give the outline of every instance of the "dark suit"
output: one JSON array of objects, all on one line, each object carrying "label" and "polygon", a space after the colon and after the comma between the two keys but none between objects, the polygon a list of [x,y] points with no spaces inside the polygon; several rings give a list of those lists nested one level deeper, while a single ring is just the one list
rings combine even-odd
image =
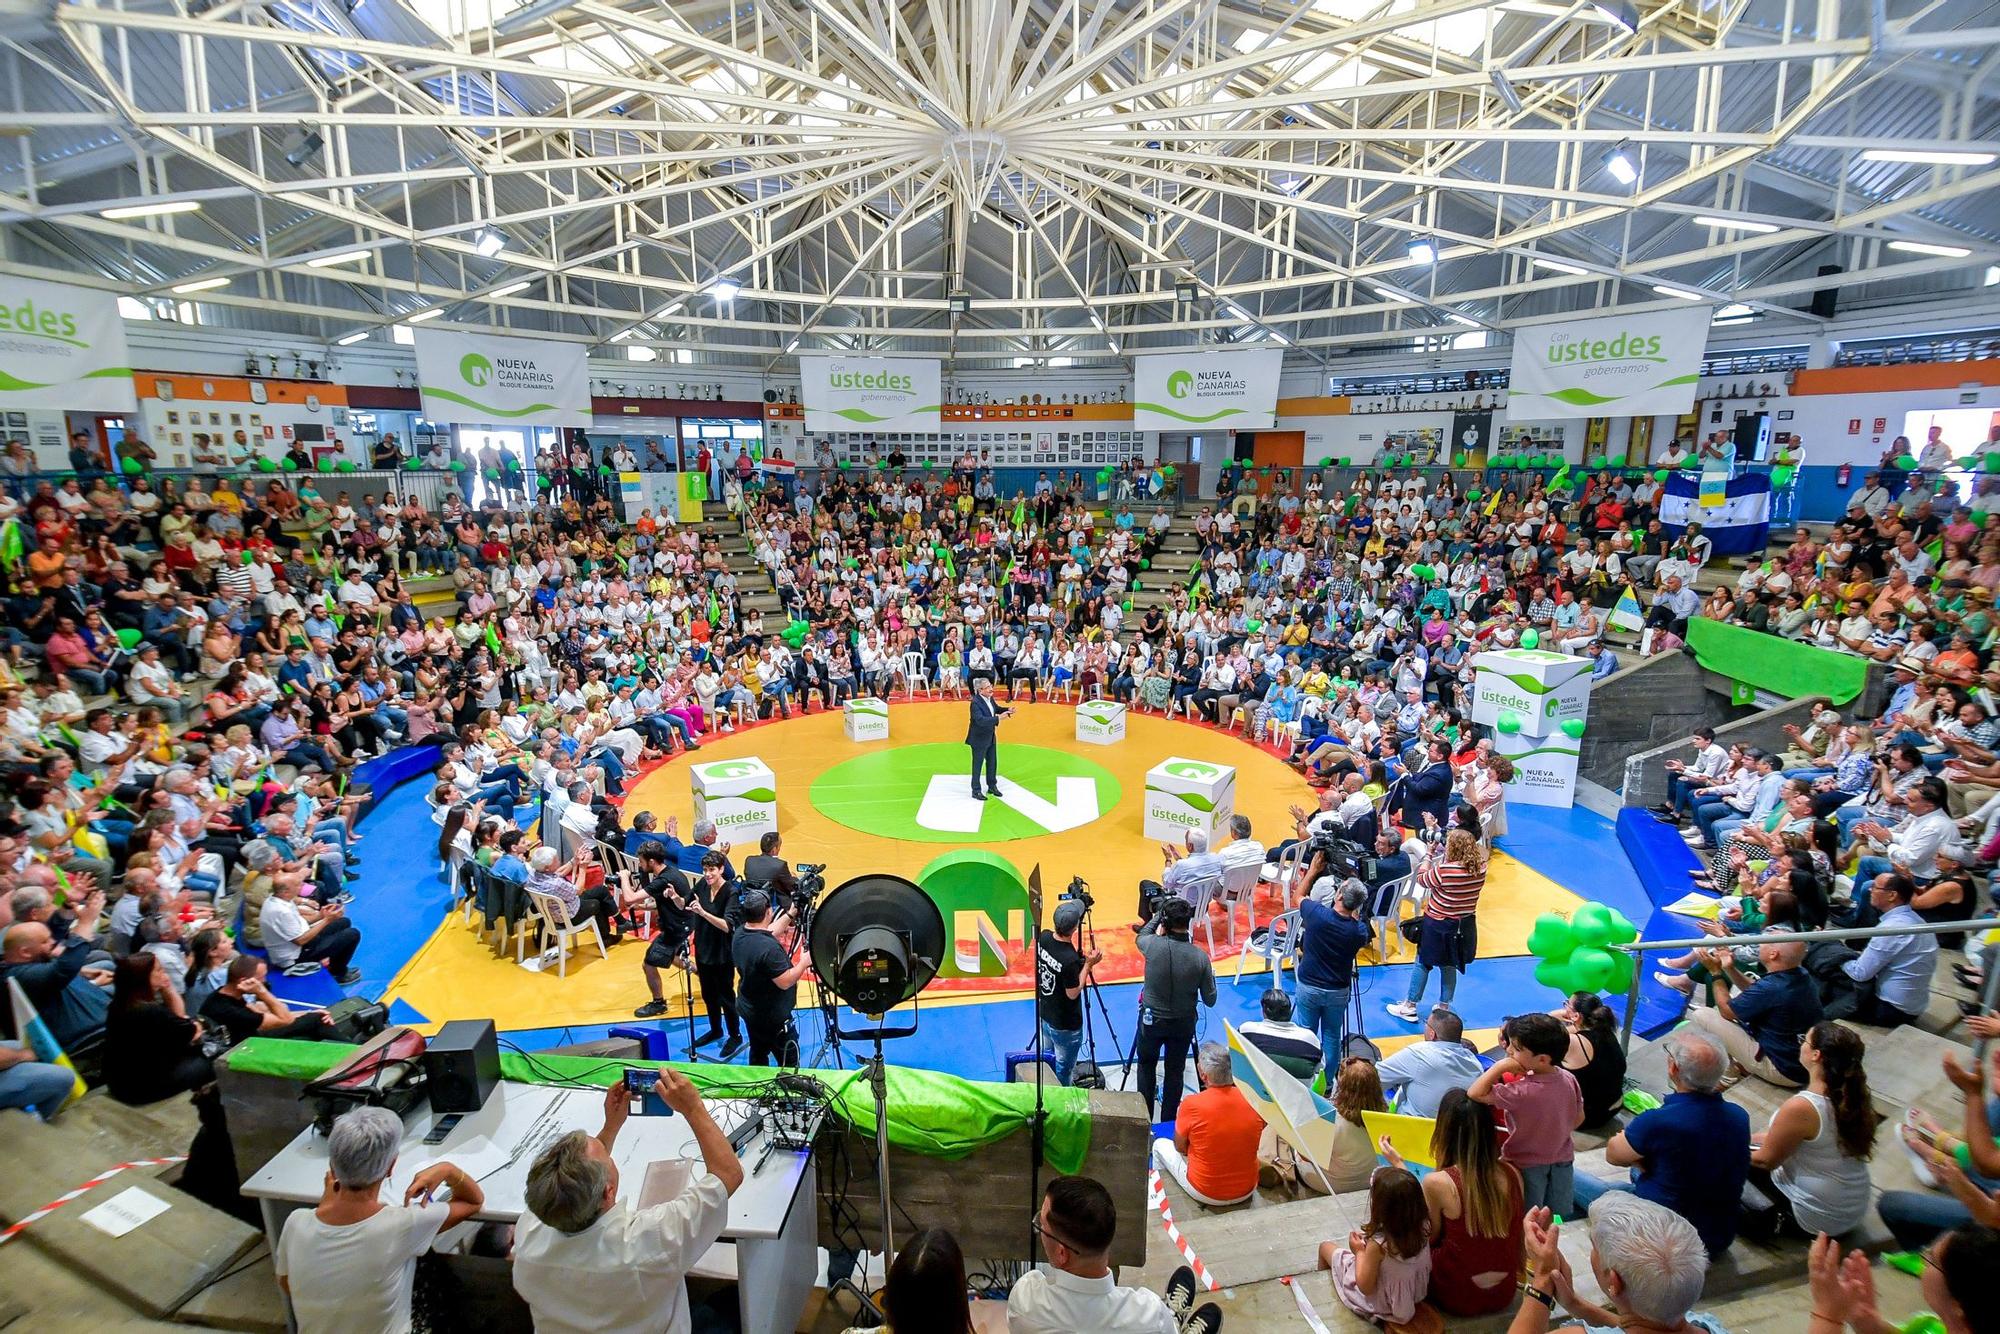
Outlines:
[{"label": "dark suit", "polygon": [[981,790],[981,771],[984,764],[985,784],[988,789],[997,789],[997,747],[996,730],[1000,710],[991,698],[975,692],[971,699],[969,723],[966,743],[971,749],[972,771],[972,791],[976,796]]}]

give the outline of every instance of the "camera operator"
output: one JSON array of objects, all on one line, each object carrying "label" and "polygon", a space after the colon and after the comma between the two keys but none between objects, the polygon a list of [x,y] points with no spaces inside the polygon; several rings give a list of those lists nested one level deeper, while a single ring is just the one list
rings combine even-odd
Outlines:
[{"label": "camera operator", "polygon": [[1139,887],[1139,921],[1134,923],[1135,930],[1143,930],[1159,910],[1161,901],[1178,897],[1192,904],[1186,888],[1205,881],[1220,885],[1223,867],[1221,860],[1208,850],[1207,836],[1202,830],[1189,829],[1185,836],[1185,851],[1170,844],[1160,844],[1164,865],[1161,881],[1141,880]]},{"label": "camera operator", "polygon": [[[1146,962],[1136,1049],[1139,1091],[1152,1118],[1156,1092],[1159,1098],[1159,1120],[1173,1120],[1182,1097],[1186,1061],[1196,1033],[1199,1005],[1215,1006],[1216,990],[1212,961],[1206,951],[1190,941],[1193,905],[1183,898],[1164,898],[1157,915],[1148,921],[1136,943]],[[1165,1083],[1160,1087],[1156,1067],[1164,1055]]]},{"label": "camera operator", "polygon": [[[1399,839],[1398,831],[1392,826],[1375,834],[1371,856],[1355,858],[1351,874],[1366,886],[1369,894],[1365,917],[1379,916],[1387,912],[1389,906],[1385,888],[1410,874],[1414,866]],[[1335,867],[1325,867],[1325,875],[1309,884],[1308,896],[1324,904],[1332,904],[1341,883],[1349,873]]]},{"label": "camera operator", "polygon": [[799,895],[799,883],[782,855],[782,837],[777,831],[767,831],[760,837],[758,854],[746,857],[742,872],[743,881],[750,887],[772,893],[774,904],[796,903]]},{"label": "camera operator", "polygon": [[798,1039],[793,1020],[798,982],[810,963],[799,956],[798,943],[790,908],[775,913],[770,896],[763,889],[746,889],[737,900],[743,923],[732,935],[733,962],[741,980],[736,1005],[749,1034],[749,1065],[778,1064],[795,1068],[798,1063]]},{"label": "camera operator", "polygon": [[652,999],[634,1011],[637,1018],[650,1018],[665,1013],[667,1006],[663,994],[661,970],[671,967],[690,968],[688,945],[697,921],[695,891],[684,873],[672,865],[664,845],[655,840],[642,844],[638,850],[639,888],[652,897],[656,908],[657,933],[649,943],[642,967]]},{"label": "camera operator", "polygon": [[1300,935],[1295,976],[1296,992],[1294,1022],[1319,1034],[1329,1088],[1335,1087],[1342,1059],[1346,1020],[1358,951],[1372,942],[1373,931],[1363,914],[1371,893],[1360,880],[1350,877],[1341,882],[1330,906],[1310,897],[1300,903]]},{"label": "camera operator", "polygon": [[1043,1046],[1054,1054],[1058,1082],[1069,1086],[1082,1042],[1084,1020],[1082,995],[1093,968],[1102,960],[1102,953],[1094,948],[1086,953],[1081,950],[1079,936],[1086,909],[1085,901],[1068,897],[1055,906],[1051,927],[1039,935],[1036,948],[1038,1012]]}]

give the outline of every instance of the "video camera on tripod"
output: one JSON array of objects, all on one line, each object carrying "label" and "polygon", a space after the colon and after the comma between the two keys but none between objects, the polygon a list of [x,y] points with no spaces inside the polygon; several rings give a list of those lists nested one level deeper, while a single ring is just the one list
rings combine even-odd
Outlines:
[{"label": "video camera on tripod", "polygon": [[1073,876],[1069,884],[1058,896],[1058,902],[1071,901],[1080,903],[1086,911],[1094,909],[1095,904],[1094,897],[1090,894],[1087,882],[1080,876]]},{"label": "video camera on tripod", "polygon": [[800,863],[796,868],[796,887],[785,906],[795,920],[798,942],[809,951],[811,943],[811,933],[818,901],[825,889],[824,873],[828,864],[812,864]]},{"label": "video camera on tripod", "polygon": [[1372,849],[1346,836],[1342,826],[1334,825],[1313,831],[1308,837],[1307,863],[1319,862],[1316,871],[1306,883],[1325,875],[1357,878],[1368,884],[1374,884],[1378,871],[1378,863]]}]

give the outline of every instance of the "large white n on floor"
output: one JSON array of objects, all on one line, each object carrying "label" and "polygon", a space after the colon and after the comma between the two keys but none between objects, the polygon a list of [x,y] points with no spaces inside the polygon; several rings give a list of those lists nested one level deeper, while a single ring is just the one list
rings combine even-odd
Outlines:
[{"label": "large white n on floor", "polygon": [[[1065,776],[1056,779],[1056,799],[1051,802],[1025,789],[1020,783],[1003,780],[1003,791],[993,798],[1049,833],[1060,833],[1095,821],[1100,814],[1096,782],[1089,777]],[[986,806],[972,797],[970,779],[967,775],[933,774],[915,819],[919,826],[939,832],[975,835],[979,832]]]}]

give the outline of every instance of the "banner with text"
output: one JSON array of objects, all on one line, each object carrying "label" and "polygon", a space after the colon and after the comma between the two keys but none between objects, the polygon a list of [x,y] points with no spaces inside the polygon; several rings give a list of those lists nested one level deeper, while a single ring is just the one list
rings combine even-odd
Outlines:
[{"label": "banner with text", "polygon": [[0,303],[0,409],[49,409],[132,413],[137,408],[132,370],[116,293],[15,278]]},{"label": "banner with text", "polygon": [[942,391],[939,362],[931,359],[835,356],[808,354],[799,356],[807,431],[853,432],[859,430],[938,432],[941,424]]},{"label": "banner with text", "polygon": [[1676,414],[1688,411],[1694,401],[1712,310],[1708,304],[1691,304],[1668,310],[1539,324],[1515,328],[1508,405],[1509,420],[1586,418],[1608,414],[1636,416]]},{"label": "banner with text", "polygon": [[564,427],[587,427],[592,423],[586,349],[583,345],[425,329],[414,331],[422,414],[433,422],[447,424]]},{"label": "banner with text", "polygon": [[1243,430],[1270,429],[1274,424],[1283,357],[1283,348],[1220,351],[1207,348],[1135,357],[1135,427],[1140,430],[1181,431],[1203,427]]}]

